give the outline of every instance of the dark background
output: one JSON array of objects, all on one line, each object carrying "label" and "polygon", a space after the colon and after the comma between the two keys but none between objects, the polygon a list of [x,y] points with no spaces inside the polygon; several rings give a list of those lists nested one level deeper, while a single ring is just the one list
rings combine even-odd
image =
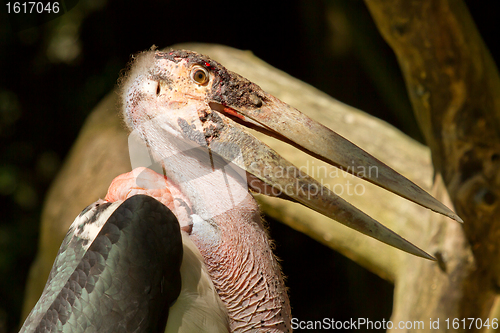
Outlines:
[{"label": "dark background", "polygon": [[[171,1],[83,0],[64,2],[67,13],[61,16],[8,14],[5,0],[0,9],[0,333],[17,331],[26,277],[37,247],[38,224],[45,194],[75,139],[86,117],[99,100],[115,86],[120,70],[124,68],[131,54],[155,45],[163,47],[182,42],[217,43],[251,51],[272,65],[328,93],[338,99],[388,121],[416,139],[421,141],[421,135],[414,120],[394,54],[381,38],[363,2],[358,0],[306,1],[248,1],[235,4],[212,1]],[[393,286],[329,249],[275,221],[271,221],[271,230],[290,290],[294,316],[304,320],[319,320],[326,317],[342,320],[363,317],[373,320],[391,319]],[[500,29],[493,9],[485,1],[467,1],[471,13],[494,57],[498,57],[498,34]]]}]

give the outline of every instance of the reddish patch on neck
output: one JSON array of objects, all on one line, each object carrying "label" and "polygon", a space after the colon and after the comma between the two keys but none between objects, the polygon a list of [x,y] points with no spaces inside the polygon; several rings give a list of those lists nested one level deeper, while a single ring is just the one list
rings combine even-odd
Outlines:
[{"label": "reddish patch on neck", "polygon": [[125,200],[130,197],[139,194],[144,194],[152,197],[161,202],[173,211],[174,207],[173,202],[174,199],[169,189],[169,185],[166,177],[155,172],[147,168],[142,167],[132,170],[131,172],[120,175],[113,180],[108,190],[105,200],[112,202],[120,200]]}]

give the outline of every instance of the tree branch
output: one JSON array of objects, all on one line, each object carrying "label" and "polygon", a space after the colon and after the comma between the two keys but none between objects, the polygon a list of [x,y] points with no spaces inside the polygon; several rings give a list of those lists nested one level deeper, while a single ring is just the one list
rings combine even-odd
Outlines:
[{"label": "tree branch", "polygon": [[407,283],[419,297],[412,299],[401,295],[397,296],[394,317],[409,319],[436,317],[447,318],[488,318],[500,281],[500,245],[498,241],[500,234],[500,224],[498,199],[500,192],[498,171],[500,166],[500,80],[497,69],[474,24],[463,1],[457,0],[432,0],[416,1],[394,0],[367,0],[366,3],[381,33],[395,52],[404,75],[414,111],[430,147],[437,172],[443,175],[442,193],[445,185],[458,212],[465,222],[463,228],[435,224],[430,231],[431,235],[438,235],[440,239],[434,242],[443,259],[442,267],[448,267],[440,272],[426,267],[414,266],[414,273],[404,276],[401,281],[409,279],[412,274],[421,278]]}]

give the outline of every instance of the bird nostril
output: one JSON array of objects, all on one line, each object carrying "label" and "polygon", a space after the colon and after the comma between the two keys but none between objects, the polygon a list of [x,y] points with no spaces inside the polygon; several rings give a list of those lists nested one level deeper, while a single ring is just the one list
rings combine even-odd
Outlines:
[{"label": "bird nostril", "polygon": [[158,81],[156,91],[156,95],[159,96],[161,92],[161,86],[159,82]]}]

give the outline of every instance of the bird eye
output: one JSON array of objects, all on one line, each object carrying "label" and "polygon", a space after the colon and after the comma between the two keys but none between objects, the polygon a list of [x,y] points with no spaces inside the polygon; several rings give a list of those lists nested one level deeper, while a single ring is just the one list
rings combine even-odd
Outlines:
[{"label": "bird eye", "polygon": [[202,67],[196,66],[191,72],[191,77],[197,84],[202,85],[206,84],[208,82],[209,78],[209,74],[207,70]]}]

